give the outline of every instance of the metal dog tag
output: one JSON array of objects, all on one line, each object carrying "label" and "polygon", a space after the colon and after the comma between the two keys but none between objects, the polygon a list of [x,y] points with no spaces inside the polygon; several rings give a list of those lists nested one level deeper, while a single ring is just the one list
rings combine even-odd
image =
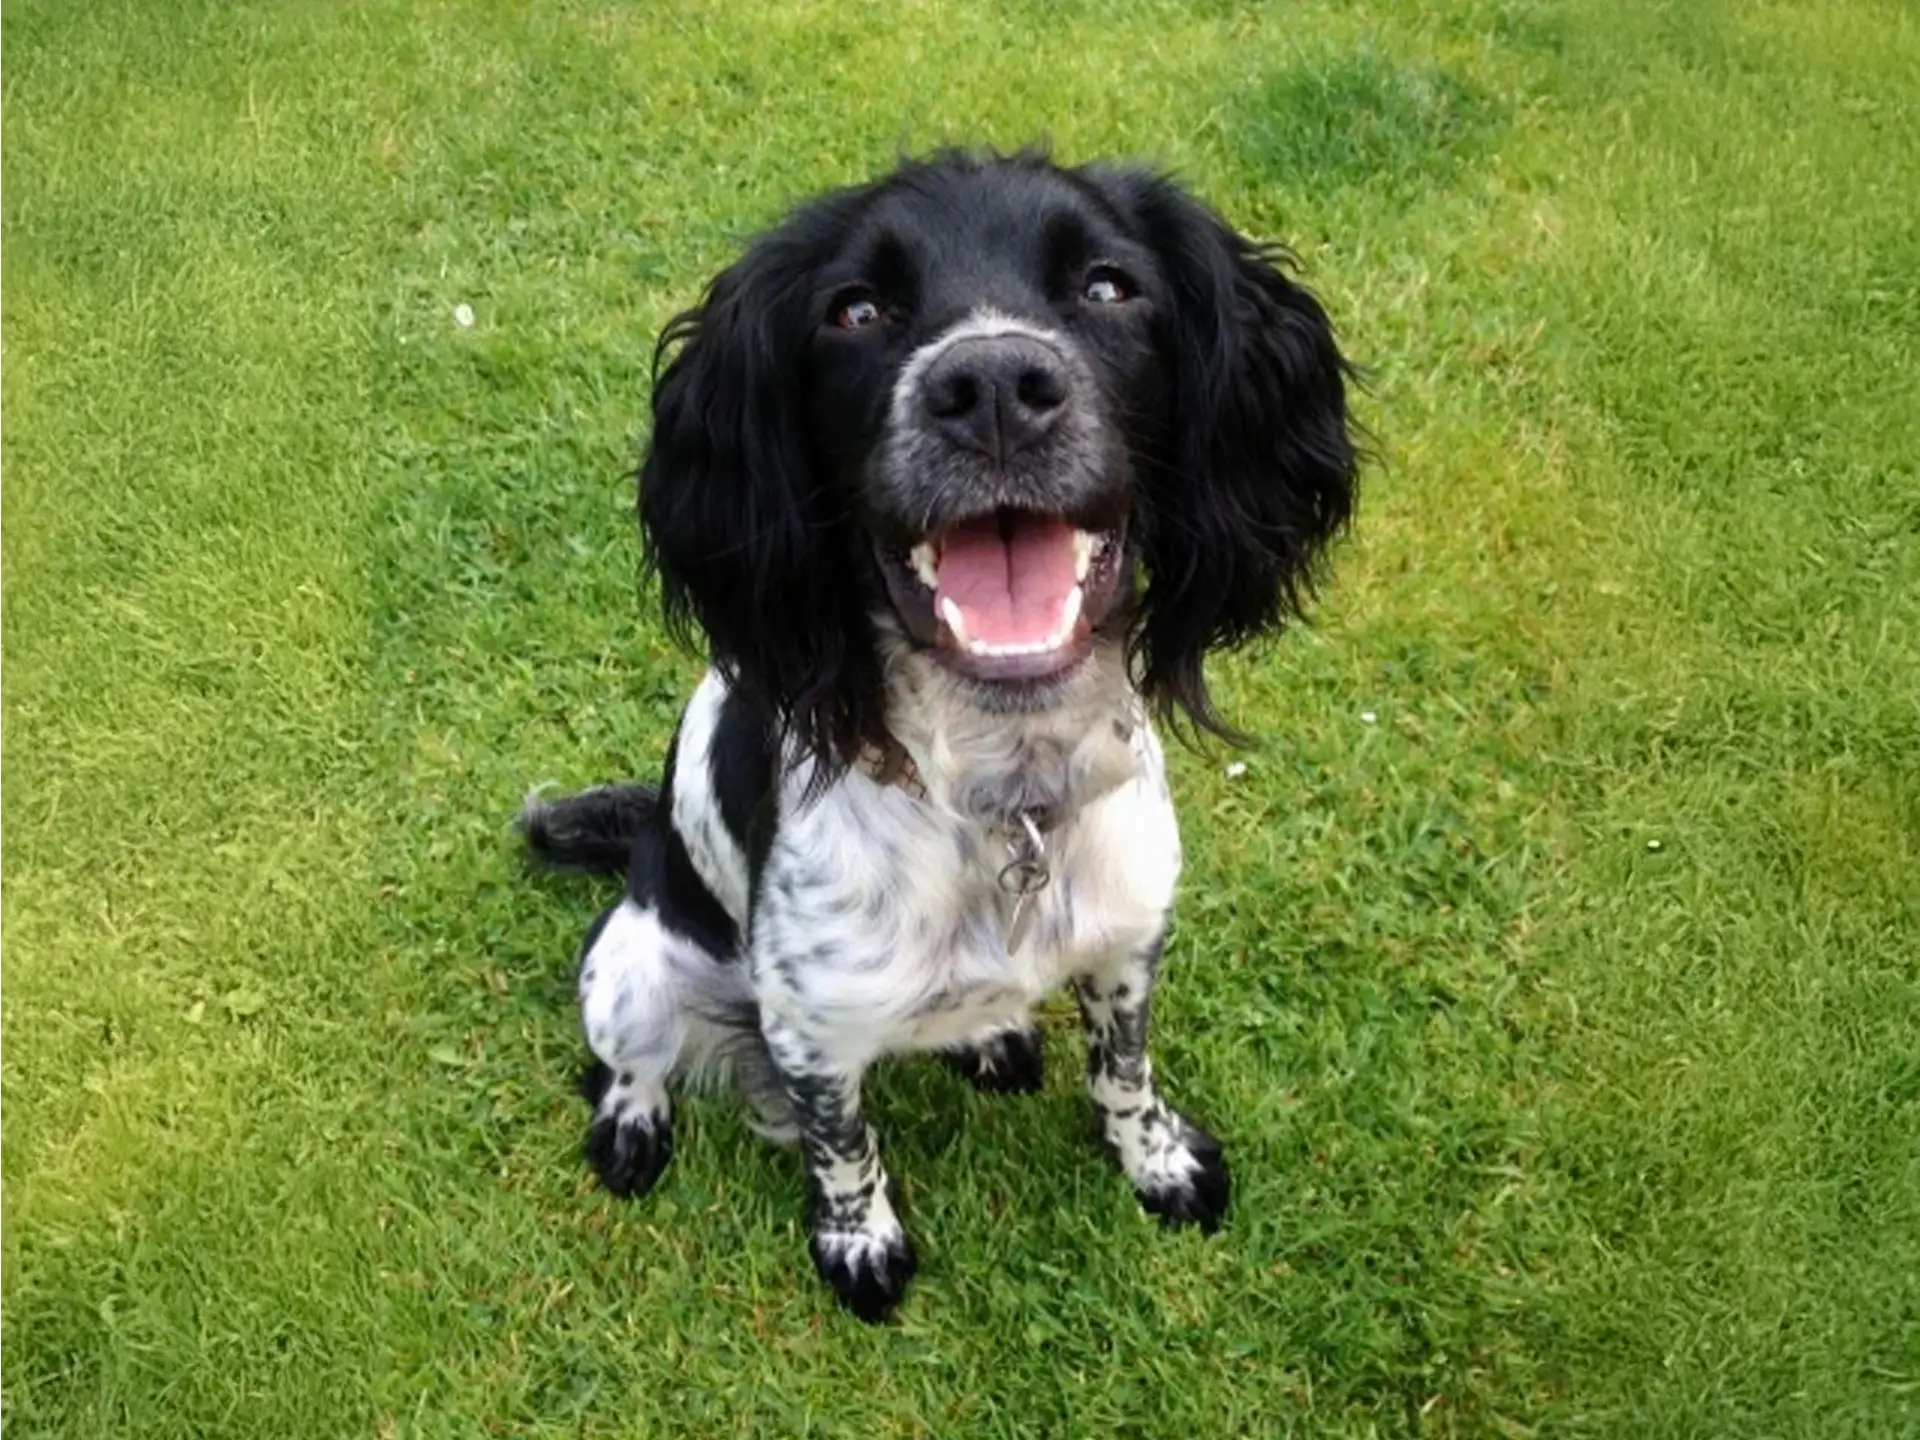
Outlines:
[{"label": "metal dog tag", "polygon": [[1019,817],[1023,833],[1014,837],[1009,843],[1010,862],[998,872],[997,882],[1002,892],[1012,899],[1003,940],[1009,954],[1017,953],[1029,932],[1035,910],[1032,899],[1050,883],[1051,875],[1046,855],[1044,839],[1030,813],[1022,812]]}]

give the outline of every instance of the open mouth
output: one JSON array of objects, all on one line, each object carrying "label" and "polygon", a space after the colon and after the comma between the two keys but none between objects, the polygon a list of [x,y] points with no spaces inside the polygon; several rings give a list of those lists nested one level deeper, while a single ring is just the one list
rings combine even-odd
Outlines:
[{"label": "open mouth", "polygon": [[880,554],[893,603],[910,635],[953,669],[977,679],[1007,681],[1048,679],[1067,671],[1091,652],[1093,632],[1113,608],[1123,567],[1124,526],[1087,531],[1058,516],[1004,507],[931,533],[905,551]]}]

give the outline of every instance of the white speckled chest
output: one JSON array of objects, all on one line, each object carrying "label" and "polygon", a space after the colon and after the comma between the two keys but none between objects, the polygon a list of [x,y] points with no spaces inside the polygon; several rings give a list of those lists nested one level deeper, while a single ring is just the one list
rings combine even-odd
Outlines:
[{"label": "white speckled chest", "polygon": [[1021,946],[1012,954],[1005,945],[1010,908],[997,877],[1011,856],[1009,832],[960,818],[902,790],[853,773],[820,798],[784,814],[759,884],[749,946],[761,1003],[838,1060],[857,1065],[888,1051],[950,1047],[1025,1020],[1040,999],[1104,956],[1148,943],[1163,927],[1181,862],[1178,835],[1157,741],[1143,726],[1132,743],[1139,762],[1132,775],[1045,836],[1051,882],[1033,898],[1035,912]]}]

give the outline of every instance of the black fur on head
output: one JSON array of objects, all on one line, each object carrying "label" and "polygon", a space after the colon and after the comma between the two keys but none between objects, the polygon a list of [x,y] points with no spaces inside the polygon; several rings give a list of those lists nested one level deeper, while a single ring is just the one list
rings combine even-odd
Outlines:
[{"label": "black fur on head", "polygon": [[1143,234],[1167,276],[1172,296],[1161,335],[1173,365],[1176,426],[1170,456],[1150,472],[1143,551],[1149,580],[1135,641],[1143,689],[1163,711],[1181,710],[1204,728],[1234,739],[1211,705],[1202,666],[1208,650],[1237,644],[1302,613],[1325,544],[1348,522],[1354,509],[1359,458],[1345,402],[1351,369],[1337,347],[1330,320],[1314,296],[1288,277],[1289,252],[1248,240],[1166,178],[1138,170],[1093,169],[1086,173]]},{"label": "black fur on head", "polygon": [[816,280],[863,193],[847,190],[823,197],[792,215],[714,280],[702,304],[671,319],[656,348],[652,431],[639,478],[639,515],[669,626],[685,640],[695,627],[705,634],[711,655],[823,758],[842,754],[881,726],[880,672],[861,589],[849,580],[855,563],[847,502],[809,454],[805,421]]},{"label": "black fur on head", "polygon": [[[885,735],[884,646],[912,647],[936,659],[992,709],[1044,708],[1095,656],[1123,654],[1150,702],[1224,735],[1202,673],[1205,653],[1274,627],[1300,610],[1322,548],[1352,513],[1357,462],[1346,409],[1347,370],[1322,307],[1284,272],[1282,253],[1245,239],[1169,180],[1143,170],[944,153],[810,203],[754,243],[663,336],[656,360],[653,433],[640,473],[640,518],[671,624],[704,632],[714,659],[831,769]],[[981,544],[1038,560],[993,603],[1001,648],[950,631],[946,568],[935,590],[921,558],[971,553],[976,583]],[[1031,638],[1055,616],[1067,535],[1096,554],[1051,637],[1055,646]]]}]

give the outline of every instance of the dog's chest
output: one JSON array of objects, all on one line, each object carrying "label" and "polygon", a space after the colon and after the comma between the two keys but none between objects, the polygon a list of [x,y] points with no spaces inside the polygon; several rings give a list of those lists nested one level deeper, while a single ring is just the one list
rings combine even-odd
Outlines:
[{"label": "dog's chest", "polygon": [[[846,1059],[863,1059],[887,1050],[940,1048],[958,1044],[1000,1024],[1019,1024],[1043,996],[1114,952],[1149,943],[1163,926],[1180,865],[1173,812],[1157,769],[1131,779],[1041,838],[1039,858],[1009,830],[975,825],[935,810],[899,789],[852,778],[818,803],[784,821],[761,882],[751,945],[762,998]],[[1048,880],[1027,896],[1030,914],[1020,919],[1002,872],[1017,859],[1044,862]]]}]

